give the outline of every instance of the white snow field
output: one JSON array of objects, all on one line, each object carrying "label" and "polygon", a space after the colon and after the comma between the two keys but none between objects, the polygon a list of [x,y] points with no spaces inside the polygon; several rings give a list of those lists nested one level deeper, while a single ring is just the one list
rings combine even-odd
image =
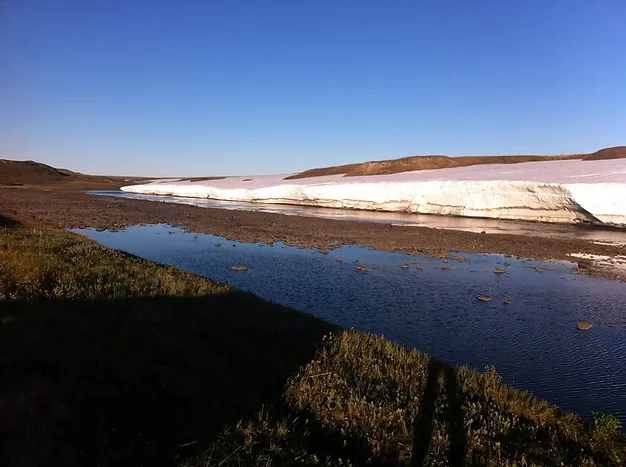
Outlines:
[{"label": "white snow field", "polygon": [[317,206],[324,207],[477,217],[562,223],[588,222],[626,227],[626,159],[594,161],[571,160],[534,162],[514,164],[494,164],[409,172],[387,175],[348,177],[337,175],[290,180],[283,180],[287,175],[231,177],[225,179],[194,182],[163,180],[141,185],[123,186],[122,191],[140,194],[166,195],[220,200]]}]

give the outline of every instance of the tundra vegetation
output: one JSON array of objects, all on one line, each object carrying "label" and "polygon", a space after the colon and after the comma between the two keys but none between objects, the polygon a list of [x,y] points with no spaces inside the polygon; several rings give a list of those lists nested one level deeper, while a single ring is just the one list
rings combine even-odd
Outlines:
[{"label": "tundra vegetation", "polygon": [[626,459],[626,441],[615,418],[598,413],[589,422],[503,384],[493,368],[482,372],[448,366],[416,350],[410,350],[371,334],[341,329],[323,321],[198,276],[100,246],[82,236],[56,228],[0,216],[0,460],[10,466],[152,465],[213,466],[324,465],[493,465],[623,465]]}]

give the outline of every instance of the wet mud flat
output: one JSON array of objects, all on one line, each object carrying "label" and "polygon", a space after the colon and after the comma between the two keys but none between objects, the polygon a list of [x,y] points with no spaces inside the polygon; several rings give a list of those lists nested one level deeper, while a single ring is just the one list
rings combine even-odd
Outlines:
[{"label": "wet mud flat", "polygon": [[[89,193],[2,188],[0,192],[0,211],[5,215],[14,217],[23,222],[45,222],[64,228],[92,228],[114,230],[137,224],[168,224],[180,226],[190,231],[213,234],[232,240],[267,243],[280,242],[292,246],[331,249],[344,245],[362,245],[380,250],[437,256],[446,256],[455,251],[471,253],[496,253],[522,258],[579,261],[570,254],[586,255],[579,272],[624,280],[626,275],[623,268],[615,267],[614,259],[626,255],[626,246],[605,245],[577,239],[549,238],[525,235],[478,233],[420,227],[410,227],[370,222],[360,222],[285,215],[281,214],[208,208],[179,204],[89,195]],[[602,257],[602,262],[593,259]]]}]

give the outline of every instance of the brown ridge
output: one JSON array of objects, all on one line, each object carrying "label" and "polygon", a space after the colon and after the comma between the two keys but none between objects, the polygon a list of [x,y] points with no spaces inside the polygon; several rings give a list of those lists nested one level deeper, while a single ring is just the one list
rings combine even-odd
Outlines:
[{"label": "brown ridge", "polygon": [[[599,149],[596,153],[548,156],[532,155],[498,156],[473,156],[451,157],[439,155],[403,157],[398,159],[374,161],[312,169],[287,177],[286,180],[308,178],[329,175],[360,176],[391,174],[410,171],[435,169],[487,164],[512,164],[535,161],[578,159],[588,161],[594,161],[608,159],[626,158],[626,146]],[[0,159],[0,185],[21,186],[38,186],[115,187],[145,181],[147,177],[124,177],[88,175],[64,169],[58,169],[42,163],[31,161],[20,161]],[[222,179],[227,177],[190,177],[180,179],[186,181],[197,181]]]},{"label": "brown ridge", "polygon": [[440,155],[420,156],[414,156],[390,160],[384,160],[312,169],[288,177],[285,179],[299,179],[329,175],[362,176],[390,174],[420,170],[426,170],[487,164],[513,164],[527,162],[557,160],[598,160],[605,159],[626,158],[626,146],[603,149],[592,154],[578,154],[549,156],[533,155],[493,156],[473,156],[449,157]]},{"label": "brown ridge", "polygon": [[0,159],[0,186],[28,187],[65,188],[72,188],[113,189],[147,179],[144,177],[132,177],[110,176],[88,175],[65,169],[58,169],[43,163],[32,161],[24,161]]},{"label": "brown ridge", "polygon": [[614,147],[602,149],[594,153],[586,155],[582,160],[602,160],[611,159],[626,158],[626,146],[617,146],[619,147]]}]

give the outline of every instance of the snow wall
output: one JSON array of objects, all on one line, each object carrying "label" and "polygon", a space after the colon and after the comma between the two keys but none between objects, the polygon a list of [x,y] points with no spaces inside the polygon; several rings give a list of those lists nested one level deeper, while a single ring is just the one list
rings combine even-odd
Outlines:
[{"label": "snow wall", "polygon": [[196,182],[168,179],[145,184],[122,187],[122,191],[140,194],[163,195],[233,201],[304,205],[323,207],[477,217],[562,223],[588,222],[626,227],[626,158],[601,161],[583,161],[575,160],[483,165],[372,176],[346,177],[339,175],[290,180],[285,180],[286,175],[238,177]]}]

